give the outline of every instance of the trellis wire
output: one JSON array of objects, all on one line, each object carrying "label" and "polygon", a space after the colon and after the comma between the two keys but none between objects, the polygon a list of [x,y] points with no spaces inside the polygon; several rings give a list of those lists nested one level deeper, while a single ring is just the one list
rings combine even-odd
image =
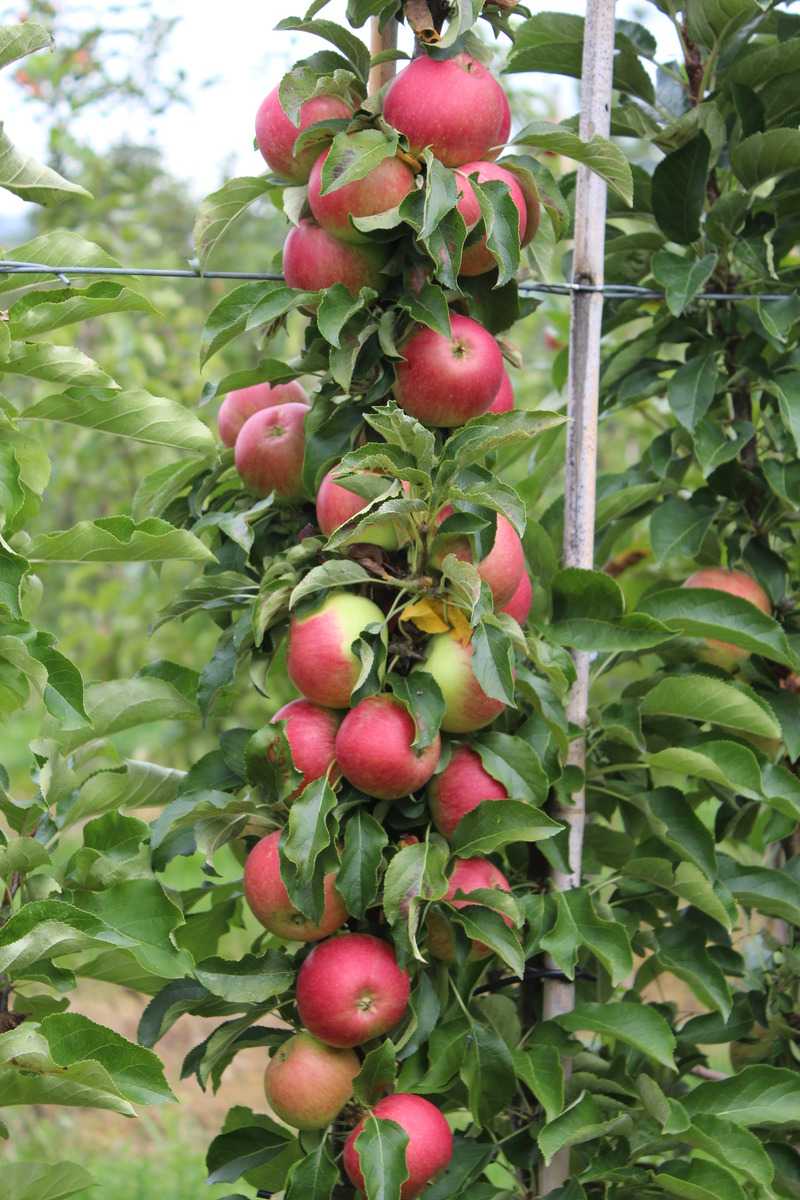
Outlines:
[{"label": "trellis wire", "polygon": [[[57,266],[12,260],[0,260],[0,275],[17,274],[51,274],[69,287],[71,283],[70,276],[104,276],[173,278],[202,280],[213,279],[248,281],[282,282],[284,278],[282,274],[272,272],[206,271],[190,268],[131,268],[123,267]],[[663,292],[643,286],[607,283],[597,285],[580,281],[555,283],[521,280],[517,282],[520,291],[544,294],[567,295],[601,293],[608,299],[666,299]],[[799,288],[792,288],[784,292],[761,293],[705,291],[694,296],[692,301],[745,302],[767,302],[784,300],[798,294]]]}]

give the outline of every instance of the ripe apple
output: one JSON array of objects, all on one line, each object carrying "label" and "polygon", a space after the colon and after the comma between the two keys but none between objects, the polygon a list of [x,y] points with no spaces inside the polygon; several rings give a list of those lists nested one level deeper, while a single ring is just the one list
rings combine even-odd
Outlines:
[{"label": "ripe apple", "polygon": [[472,668],[473,648],[471,644],[464,645],[448,633],[433,635],[428,644],[425,660],[414,670],[422,670],[432,675],[441,690],[445,703],[445,711],[441,727],[446,732],[470,732],[486,726],[504,710],[505,706],[501,701],[488,697],[480,686]]},{"label": "ripe apple", "polygon": [[329,936],[347,920],[347,911],[335,887],[335,872],[327,873],[324,879],[324,908],[318,924],[305,917],[292,904],[280,873],[279,846],[282,831],[278,830],[261,839],[249,853],[244,867],[244,894],[251,911],[264,927],[277,936],[290,941],[311,942]]},{"label": "ripe apple", "polygon": [[[525,561],[524,552],[520,538],[507,518],[501,514],[497,514],[496,533],[490,553],[478,563],[478,573],[491,590],[496,606],[500,607],[510,601],[516,590],[525,571]],[[437,536],[433,543],[431,559],[433,565],[439,568],[447,554],[454,554],[459,560],[472,562],[472,549],[468,538],[461,534],[445,532]],[[447,505],[437,515],[436,522],[440,524],[453,514],[452,506]]]},{"label": "ripe apple", "polygon": [[509,798],[505,786],[487,772],[478,753],[466,745],[460,745],[453,752],[448,763],[441,772],[433,777],[428,788],[428,796],[432,819],[438,831],[449,841],[461,819],[485,800],[500,800]]},{"label": "ripe apple", "polygon": [[502,413],[511,411],[515,408],[513,390],[510,378],[505,368],[500,386],[492,404],[487,411],[490,413]]},{"label": "ripe apple", "polygon": [[295,799],[310,782],[325,775],[329,768],[334,767],[332,778],[339,777],[335,767],[335,740],[340,721],[339,715],[333,710],[316,705],[305,699],[296,699],[283,706],[272,718],[273,723],[284,721],[284,730],[295,768],[302,773],[303,779],[297,790],[288,798],[289,803]]},{"label": "ripe apple", "polygon": [[[462,216],[469,232],[481,219],[481,208],[473,188],[470,176],[480,184],[491,181],[503,181],[507,186],[518,213],[520,243],[524,244],[527,225],[528,212],[524,194],[516,176],[501,166],[489,161],[468,162],[457,170],[456,176],[459,199],[457,207]],[[463,251],[460,274],[466,276],[477,276],[493,269],[498,265],[487,247],[485,234],[481,239],[465,247]]]},{"label": "ripe apple", "polygon": [[[447,1121],[439,1109],[423,1096],[405,1093],[397,1093],[380,1099],[372,1110],[372,1115],[395,1122],[406,1132],[409,1138],[405,1153],[408,1178],[399,1191],[401,1200],[415,1200],[432,1180],[449,1165],[453,1152],[453,1137]],[[356,1141],[364,1126],[366,1117],[350,1133],[345,1144],[343,1159],[344,1168],[353,1186],[362,1194],[366,1191]]]},{"label": "ripe apple", "polygon": [[518,585],[510,600],[500,608],[500,611],[508,614],[514,618],[521,626],[525,624],[529,616],[532,604],[533,590],[531,579],[527,572],[524,570]]},{"label": "ripe apple", "polygon": [[350,217],[366,217],[382,213],[396,207],[415,188],[415,178],[411,168],[398,157],[385,158],[365,176],[326,194],[321,194],[323,166],[329,152],[329,147],[317,159],[310,174],[308,201],[313,215],[318,223],[331,234],[346,242],[362,243],[368,239],[350,223]]},{"label": "ripe apple", "polygon": [[279,88],[275,87],[263,100],[257,112],[255,130],[257,146],[269,167],[278,175],[297,184],[305,183],[319,151],[319,145],[309,146],[298,155],[294,155],[294,144],[300,133],[310,126],[319,122],[335,119],[346,119],[352,116],[352,107],[339,97],[321,95],[306,100],[300,107],[298,124],[293,123],[280,104]]},{"label": "ripe apple", "polygon": [[308,291],[324,290],[340,282],[355,296],[363,286],[380,289],[382,269],[386,261],[386,251],[379,245],[350,245],[331,235],[314,222],[304,219],[290,231],[284,245],[283,258],[283,271],[285,282],[290,287]]},{"label": "ripe apple", "polygon": [[[767,594],[757,581],[744,572],[719,568],[706,568],[694,572],[682,585],[688,588],[704,588],[722,591],[748,601],[767,615],[771,615],[772,609],[771,602]],[[750,657],[750,652],[742,647],[715,639],[706,639],[705,647],[701,652],[701,657],[706,661],[728,671],[732,671],[742,662]]]},{"label": "ripe apple", "polygon": [[451,338],[426,327],[419,328],[402,347],[403,360],[395,365],[395,396],[401,408],[427,425],[447,427],[457,426],[489,410],[501,386],[504,370],[502,355],[495,339],[485,328],[471,318],[451,313]]},{"label": "ripe apple", "polygon": [[455,167],[472,161],[493,158],[509,135],[511,118],[508,101],[502,87],[486,67],[468,53],[462,52],[449,59],[435,60],[422,54],[399,72],[386,93],[383,112],[388,123],[407,136],[412,154],[420,155],[427,146],[444,165]]},{"label": "ripe apple", "polygon": [[[360,663],[351,648],[367,625],[384,622],[384,615],[378,606],[367,598],[340,590],[333,593],[308,613],[291,618],[287,661],[289,677],[297,689],[311,702],[330,708],[345,708],[349,706],[351,692],[360,674]],[[385,625],[382,636],[386,639]]]},{"label": "ripe apple", "polygon": [[265,496],[273,491],[280,497],[288,501],[303,498],[302,473],[305,446],[304,421],[309,410],[306,404],[291,402],[264,409],[255,413],[245,421],[236,440],[234,453],[236,469],[247,486],[258,495]]},{"label": "ripe apple", "polygon": [[[503,873],[485,857],[458,860],[450,877],[448,889],[444,899],[458,909],[468,907],[471,901],[464,899],[454,899],[457,892],[467,894],[476,890],[496,888],[505,892],[511,892],[511,886]],[[446,962],[452,962],[455,956],[455,942],[452,924],[443,913],[431,911],[427,925],[428,936],[427,943],[432,956]],[[491,953],[491,949],[479,940],[472,940],[472,955],[480,959]],[[510,928],[513,924],[509,917],[502,913],[502,919]]]},{"label": "ripe apple", "polygon": [[[326,473],[319,487],[316,502],[317,521],[321,531],[328,537],[342,524],[363,510],[370,501],[347,488],[344,483],[337,482],[336,467]],[[364,537],[364,541],[390,551],[398,549],[401,543],[401,536],[396,522],[387,516],[386,520],[372,526]],[[410,485],[404,481],[403,489],[407,494]]]},{"label": "ripe apple", "polygon": [[356,788],[378,799],[396,800],[421,788],[428,782],[439,761],[441,746],[439,736],[419,754],[412,747],[416,732],[415,723],[408,711],[399,701],[388,695],[373,695],[362,700],[345,716],[336,738],[335,748],[337,764],[344,777]]},{"label": "ripe apple", "polygon": [[238,435],[245,421],[256,412],[266,408],[289,402],[293,402],[308,405],[308,398],[302,386],[295,380],[283,384],[271,385],[267,381],[232,391],[223,400],[218,413],[218,427],[221,440],[228,447],[234,447]]},{"label": "ripe apple", "polygon": [[301,966],[297,979],[296,1000],[301,1021],[316,1037],[332,1046],[353,1047],[389,1031],[401,1020],[407,1009],[410,985],[407,972],[398,966],[393,949],[387,942],[368,934],[354,933],[333,938],[315,947]]},{"label": "ripe apple", "polygon": [[265,1073],[264,1086],[267,1102],[278,1117],[300,1131],[324,1129],[333,1121],[352,1095],[352,1081],[361,1068],[360,1060],[353,1050],[326,1045],[307,1032],[301,1031],[285,1041],[271,1057]]}]

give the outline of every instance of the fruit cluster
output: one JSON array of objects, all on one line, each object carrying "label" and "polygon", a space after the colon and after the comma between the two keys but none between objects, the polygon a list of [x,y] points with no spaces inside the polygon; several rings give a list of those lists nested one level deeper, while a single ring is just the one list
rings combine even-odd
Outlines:
[{"label": "fruit cluster", "polygon": [[[375,241],[357,225],[403,205],[434,160],[453,173],[458,191],[458,210],[469,233],[459,273],[471,277],[496,269],[478,188],[488,182],[506,190],[515,208],[520,243],[536,234],[539,200],[524,191],[516,174],[493,161],[509,134],[510,114],[504,91],[485,66],[464,52],[447,59],[416,58],[396,77],[383,99],[383,120],[403,137],[397,152],[334,190],[326,173],[332,132],[355,119],[354,102],[339,94],[316,94],[298,106],[294,120],[285,112],[278,87],[266,97],[258,112],[255,137],[272,171],[293,184],[308,184],[309,217],[301,215],[284,244],[284,275],[288,286],[314,294],[342,283],[354,295],[366,287],[386,291],[392,243]],[[462,819],[484,802],[509,798],[468,740],[443,743],[439,733],[468,735],[489,726],[505,709],[503,702],[486,694],[475,672],[469,625],[448,622],[445,601],[442,630],[416,642],[416,652],[402,664],[410,694],[434,692],[440,709],[436,732],[423,740],[411,704],[385,690],[352,700],[364,668],[355,646],[367,636],[378,637],[385,651],[403,619],[360,592],[336,586],[293,611],[286,660],[289,679],[300,696],[275,713],[298,783],[284,802],[292,805],[315,780],[342,781],[376,802],[394,802],[426,789],[432,825],[449,842]],[[335,933],[350,919],[332,870],[325,875],[322,915],[314,921],[293,905],[282,874],[282,830],[278,829],[258,841],[246,860],[244,886],[249,907],[268,931],[287,942],[319,942],[301,964],[296,983],[297,1013],[303,1028],[272,1056],[266,1075],[266,1096],[277,1115],[300,1130],[325,1128],[347,1104],[361,1063],[353,1049],[395,1028],[406,1015],[411,981],[387,940],[363,932]],[[481,415],[510,413],[515,399],[496,337],[471,317],[449,308],[449,334],[425,325],[412,325],[394,361],[393,395],[398,408],[430,430],[452,430]],[[307,419],[312,410],[304,390],[295,382],[274,386],[264,383],[228,394],[219,412],[219,435],[234,451],[236,470],[251,492],[289,502],[303,502]],[[417,521],[432,528],[422,566],[434,597],[446,591],[439,576],[445,560],[473,563],[490,607],[524,625],[533,599],[523,546],[513,522],[498,511],[492,543],[480,550],[461,524],[456,500],[417,514]],[[393,1094],[378,1101],[372,1112],[399,1125],[407,1135],[405,1199],[416,1196],[451,1159],[453,1135],[440,1111],[421,1095]],[[317,528],[328,538],[373,505],[370,483],[403,498],[415,498],[417,480],[383,478],[375,469],[356,470],[336,463],[324,470],[314,495]],[[477,902],[469,893],[512,890],[502,871],[486,857],[458,858],[443,899],[457,909]],[[407,549],[408,525],[389,514],[367,525],[357,551],[399,561]],[[455,959],[456,933],[447,918],[432,912],[426,928],[428,953],[448,963]],[[356,1142],[364,1121],[349,1133],[342,1162],[355,1188],[364,1187]],[[487,957],[490,948],[473,937],[471,958]],[[407,275],[404,286],[421,290],[424,284]]]}]

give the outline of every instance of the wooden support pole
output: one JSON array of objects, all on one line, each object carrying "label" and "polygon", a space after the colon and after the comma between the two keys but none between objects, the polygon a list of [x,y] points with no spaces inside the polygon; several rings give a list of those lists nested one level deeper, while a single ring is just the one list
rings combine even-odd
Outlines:
[{"label": "wooden support pole", "polygon": [[[598,410],[601,326],[603,307],[602,293],[574,293],[572,298],[569,355],[568,406],[569,424],[566,463],[564,531],[564,565],[591,569],[594,564]],[[587,0],[582,67],[580,131],[581,139],[609,135],[613,64],[615,0]],[[603,283],[606,204],[606,183],[583,165],[577,172],[573,281],[597,286]],[[569,827],[569,872],[553,871],[551,881],[553,890],[567,890],[580,886],[585,818],[585,795],[582,789],[554,814]],[[585,652],[574,652],[577,678],[571,692],[567,709],[570,722],[583,729],[586,724],[589,695],[589,655]],[[544,985],[543,1016],[549,1020],[571,1010],[575,1002],[574,984],[559,980],[547,980]],[[564,1150],[539,1172],[539,1194],[543,1197],[569,1180],[569,1150]],[[568,761],[582,769],[585,765],[585,737],[572,742]]]},{"label": "wooden support pole", "polygon": [[[378,17],[372,17],[370,25],[370,51],[373,56],[383,51],[395,49],[397,45],[398,23],[395,19],[390,19],[382,30]],[[370,96],[381,89],[394,75],[396,66],[394,60],[378,64],[371,69],[369,77],[368,89]]]}]

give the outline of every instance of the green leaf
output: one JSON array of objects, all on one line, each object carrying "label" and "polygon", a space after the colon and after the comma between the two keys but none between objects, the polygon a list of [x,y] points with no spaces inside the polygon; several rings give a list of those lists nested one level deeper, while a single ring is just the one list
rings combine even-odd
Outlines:
[{"label": "green leaf", "polygon": [[736,919],[737,910],[729,891],[718,884],[713,885],[699,868],[689,862],[681,862],[673,869],[665,858],[635,857],[626,860],[622,870],[626,876],[644,881],[657,888],[662,888],[673,893],[707,914],[726,929],[732,929]]},{"label": "green leaf", "polygon": [[541,940],[541,947],[551,955],[566,974],[573,979],[578,950],[584,945],[597,958],[611,977],[612,984],[618,985],[633,970],[633,957],[627,932],[622,924],[600,918],[595,910],[591,897],[587,891],[581,888],[556,893],[554,897],[556,908],[556,921],[553,927]]},{"label": "green leaf", "polygon": [[513,1062],[516,1075],[532,1092],[544,1110],[547,1122],[551,1122],[563,1111],[565,1099],[565,1076],[559,1052],[554,1046],[544,1045],[535,1045],[522,1050],[513,1051]]},{"label": "green leaf", "polygon": [[397,1067],[395,1046],[390,1039],[386,1039],[366,1054],[360,1071],[353,1081],[354,1098],[364,1105],[373,1105],[383,1096],[396,1090],[395,1085]]},{"label": "green leaf", "polygon": [[489,854],[514,842],[534,842],[549,838],[560,832],[563,826],[538,809],[518,800],[495,800],[483,802],[461,819],[452,837],[452,849],[460,858],[467,858],[482,854]]},{"label": "green leaf", "polygon": [[460,1075],[467,1088],[470,1110],[475,1121],[481,1127],[492,1125],[498,1116],[508,1105],[513,1095],[516,1084],[513,1059],[506,1043],[495,1030],[485,1025],[475,1022],[471,1024],[465,1047],[465,1055]]},{"label": "green leaf", "polygon": [[[89,728],[82,724],[76,727],[60,722],[55,735],[58,745],[67,754],[86,742],[141,725],[159,721],[184,721],[197,719],[197,708],[167,682],[158,678],[138,678],[119,680],[87,686],[84,697],[85,709],[91,723]],[[134,772],[133,778],[138,784],[145,782]],[[111,784],[104,780],[104,784],[110,788]],[[159,784],[167,782],[161,778]]]},{"label": "green leaf", "polygon": [[306,34],[313,34],[333,44],[351,64],[362,81],[366,83],[370,67],[370,53],[363,41],[339,23],[326,20],[305,20],[289,16],[279,22],[275,29],[283,31],[296,31]]},{"label": "green leaf", "polygon": [[608,1118],[592,1095],[583,1092],[569,1108],[554,1120],[547,1123],[539,1132],[537,1139],[539,1147],[546,1163],[550,1162],[559,1151],[569,1146],[584,1143],[614,1132],[626,1132],[632,1128],[632,1120],[626,1112]]},{"label": "green leaf", "polygon": [[26,20],[20,23],[0,27],[0,69],[11,63],[39,50],[49,48],[52,44],[52,37],[46,28],[34,21]]},{"label": "green leaf", "polygon": [[768,1066],[757,1065],[748,1067],[723,1081],[702,1083],[681,1100],[691,1117],[718,1116],[742,1126],[791,1126],[800,1122],[800,1077],[796,1071]]},{"label": "green leaf", "polygon": [[604,1003],[588,1002],[578,1003],[572,1011],[556,1018],[559,1025],[571,1032],[588,1030],[615,1041],[621,1041],[648,1057],[674,1071],[673,1055],[675,1048],[675,1038],[665,1019],[653,1007],[622,1001]]},{"label": "green leaf", "polygon": [[724,41],[745,24],[759,16],[761,11],[755,0],[687,0],[686,15],[689,37],[708,49],[712,49],[717,41]]},{"label": "green leaf", "polygon": [[667,393],[670,406],[676,418],[683,427],[692,432],[697,424],[705,416],[713,401],[719,381],[714,351],[690,359],[675,372],[668,382]]},{"label": "green leaf", "polygon": [[[561,154],[587,166],[607,182],[610,187],[629,205],[633,203],[633,180],[629,163],[619,147],[607,139],[595,134],[587,141],[583,141],[578,135],[562,126],[543,121],[534,121],[525,126],[513,139],[514,143]],[[519,30],[516,45],[519,46]],[[516,58],[516,51],[511,61]],[[555,14],[540,14],[546,16]]]},{"label": "green leaf", "polygon": [[91,198],[91,194],[82,187],[67,180],[56,171],[38,162],[31,157],[16,150],[6,134],[2,123],[0,123],[0,186],[24,200],[45,205],[55,203],[66,194]]},{"label": "green leaf", "polygon": [[755,698],[755,694],[713,677],[696,675],[670,676],[662,679],[642,700],[642,713],[646,715],[664,715],[680,717],[751,733],[761,737],[780,738],[780,728],[776,720]]},{"label": "green leaf", "polygon": [[472,645],[473,649],[472,668],[479,684],[485,694],[514,708],[514,686],[513,645],[507,633],[497,625],[482,621],[473,630]]},{"label": "green leaf", "polygon": [[396,699],[405,707],[414,720],[416,734],[411,748],[420,754],[432,744],[438,736],[445,709],[445,703],[438,685],[433,677],[424,672],[415,672],[407,676],[402,676],[394,672],[387,677],[387,683]]},{"label": "green leaf", "polygon": [[300,601],[321,591],[334,588],[345,587],[373,580],[366,570],[353,560],[332,560],[310,570],[294,589],[290,599],[290,607],[294,608]]},{"label": "green leaf", "polygon": [[39,401],[25,411],[23,416],[26,420],[35,419],[54,420],[134,439],[142,442],[207,453],[215,448],[214,436],[194,413],[174,401],[153,395],[141,389],[123,390],[104,388],[70,387],[63,392]]},{"label": "green leaf", "polygon": [[662,929],[658,935],[658,958],[663,967],[688,985],[703,1005],[719,1011],[724,1019],[728,1018],[732,1005],[732,994],[723,972],[706,950],[705,935],[701,930],[681,926]]},{"label": "green leaf", "polygon": [[154,314],[156,310],[149,300],[117,282],[99,281],[82,290],[67,288],[58,291],[48,290],[27,293],[14,303],[9,310],[9,328],[13,339],[27,339],[73,324],[111,313],[139,311]]},{"label": "green leaf", "polygon": [[[689,806],[683,793],[671,788],[659,788],[644,795],[641,808],[655,834],[677,855],[694,863],[710,878],[715,878],[717,869],[714,840],[711,833]],[[707,743],[712,746],[735,745],[732,743]]]},{"label": "green leaf", "polygon": [[697,1114],[689,1130],[682,1134],[682,1139],[728,1168],[744,1175],[759,1187],[768,1189],[774,1177],[775,1171],[768,1154],[758,1138],[740,1125],[712,1114]]},{"label": "green leaf", "polygon": [[221,1134],[210,1143],[206,1159],[208,1173],[207,1184],[212,1185],[234,1181],[246,1173],[269,1163],[285,1150],[290,1136],[289,1131],[266,1118],[260,1118],[264,1125],[244,1125]]},{"label": "green leaf", "polygon": [[454,472],[476,463],[482,463],[489,452],[517,444],[525,444],[529,446],[532,440],[549,430],[564,424],[564,415],[545,411],[529,412],[522,410],[517,410],[503,414],[486,414],[472,420],[449,437],[444,447],[442,472]]},{"label": "green leaf", "polygon": [[269,192],[271,185],[265,176],[231,178],[219,189],[204,198],[198,208],[193,230],[193,242],[201,268],[206,265],[216,247],[234,224],[255,201]]},{"label": "green leaf", "polygon": [[703,779],[755,799],[762,798],[761,773],[754,753],[746,747],[731,741],[708,741],[692,747],[674,747],[646,755],[646,761],[656,769]]},{"label": "green leaf", "polygon": [[452,910],[449,914],[450,919],[463,928],[468,938],[487,947],[504,963],[517,978],[522,979],[524,974],[524,953],[518,937],[509,928],[500,912],[482,905],[496,903],[510,906],[507,900],[499,900],[505,894],[492,889],[479,889],[469,897],[475,902],[467,907]]},{"label": "green leaf", "polygon": [[738,179],[746,188],[754,188],[769,180],[800,168],[800,130],[793,128],[778,128],[752,134],[733,148],[731,155],[731,164]]},{"label": "green leaf", "polygon": [[787,871],[754,866],[750,867],[742,866],[723,856],[720,861],[721,875],[724,882],[738,902],[765,915],[781,918],[800,926],[800,884]]},{"label": "green leaf", "polygon": [[701,131],[684,145],[668,154],[657,166],[653,174],[653,190],[652,197],[653,213],[660,228],[670,240],[686,245],[698,239],[700,235],[700,222],[705,202],[705,192],[710,160],[711,145],[705,133]]},{"label": "green leaf", "polygon": [[796,448],[800,454],[800,372],[785,372],[773,380],[770,389],[777,395],[782,420],[784,425],[792,437]]},{"label": "green leaf", "polygon": [[669,497],[655,509],[650,519],[650,538],[653,551],[658,561],[665,562],[674,557],[696,557],[711,526],[717,511],[713,508],[674,497]]},{"label": "green leaf", "polygon": [[208,958],[197,965],[193,974],[208,993],[236,1005],[249,1005],[262,1004],[267,1000],[284,992],[291,986],[295,972],[289,959],[281,951],[269,950],[262,956],[248,954],[238,961],[217,957]]},{"label": "green leaf", "polygon": [[688,1200],[746,1200],[745,1194],[733,1175],[720,1166],[702,1159],[693,1159],[689,1161],[672,1160],[662,1164],[654,1176],[654,1182],[660,1185],[663,1191],[673,1196],[684,1197]]},{"label": "green leaf", "polygon": [[799,664],[782,628],[774,619],[743,598],[712,589],[682,587],[654,593],[646,597],[640,604],[640,610],[662,622],[677,633],[687,636],[721,639],[777,662],[796,668]]},{"label": "green leaf", "polygon": [[389,924],[394,927],[401,920],[406,921],[411,945],[416,957],[422,960],[416,941],[421,906],[424,902],[443,899],[447,891],[448,881],[445,871],[449,856],[448,844],[439,835],[433,834],[429,840],[401,848],[393,857],[386,871],[383,890],[383,909]]},{"label": "green leaf", "polygon": [[34,537],[28,547],[31,562],[161,562],[175,560],[200,562],[213,561],[215,557],[197,537],[185,530],[179,529],[160,519],[149,518],[137,524],[125,515],[89,521],[83,521],[69,529]]},{"label": "green leaf", "polygon": [[519,800],[539,806],[545,802],[549,791],[549,781],[536,750],[525,739],[498,732],[479,733],[471,743],[471,747],[477,752],[485,769],[504,786],[510,800]]},{"label": "green leaf", "polygon": [[135,1116],[135,1111],[129,1101],[120,1093],[114,1080],[102,1064],[96,1061],[77,1062],[65,1067],[53,1061],[47,1041],[34,1022],[27,1022],[0,1036],[0,1107],[44,1104],[105,1109],[127,1116]]},{"label": "green leaf", "polygon": [[419,293],[411,292],[398,298],[398,304],[415,322],[424,325],[447,338],[451,338],[450,313],[445,292],[440,287],[427,282]]},{"label": "green leaf", "polygon": [[334,138],[322,168],[320,195],[328,195],[349,184],[365,177],[386,159],[395,156],[400,136],[393,130],[392,135],[377,129],[364,129],[355,133],[341,132]]},{"label": "green leaf", "polygon": [[114,381],[96,362],[76,347],[66,346],[54,346],[32,342],[21,342],[11,344],[7,356],[0,364],[0,374],[15,374],[43,380],[50,383],[104,388],[112,386]]},{"label": "green leaf", "polygon": [[436,456],[436,440],[432,431],[407,414],[392,402],[385,407],[372,409],[365,414],[366,422],[391,445],[396,446],[411,456],[420,470],[428,473],[432,471]]},{"label": "green leaf", "polygon": [[717,262],[717,255],[712,253],[700,258],[679,255],[667,250],[659,250],[652,258],[651,267],[655,281],[664,289],[667,306],[674,316],[680,316],[701,291],[713,273]]},{"label": "green leaf", "polygon": [[378,875],[384,849],[388,843],[388,836],[382,826],[364,808],[359,808],[349,818],[345,826],[344,844],[335,888],[342,898],[348,911],[353,917],[360,919],[376,898],[378,886]]},{"label": "green leaf", "polygon": [[499,289],[514,279],[520,263],[520,220],[518,210],[505,181],[487,181],[482,184],[473,179],[472,186],[475,197],[478,201],[488,250],[492,253],[498,267],[498,277],[494,286]]},{"label": "green leaf", "polygon": [[[120,263],[97,245],[70,231],[60,229],[36,237],[7,251],[7,257],[13,260],[58,267],[67,264],[74,266],[98,267],[101,275],[103,267],[119,267]],[[24,286],[31,288],[45,283],[52,284],[53,274],[41,273],[31,273],[24,276]],[[4,277],[0,273],[0,293],[20,290],[20,277],[12,275]],[[136,281],[129,278],[126,286],[135,289]]]},{"label": "green leaf", "polygon": [[70,1162],[60,1162],[52,1164],[33,1162],[7,1162],[3,1166],[4,1187],[8,1189],[8,1196],[14,1200],[64,1200],[93,1187],[95,1183],[94,1179],[84,1168]]},{"label": "green leaf", "polygon": [[336,796],[326,776],[311,782],[290,806],[288,823],[281,841],[281,858],[294,865],[293,879],[294,887],[285,879],[293,903],[311,920],[321,919],[324,904],[324,874],[318,864],[321,855],[331,845],[334,831],[333,814],[337,804]]},{"label": "green leaf", "polygon": [[405,1130],[393,1121],[369,1115],[354,1144],[365,1185],[366,1200],[399,1200],[402,1185],[409,1177],[406,1161],[406,1149],[409,1143],[409,1137]]},{"label": "green leaf", "polygon": [[122,1096],[135,1103],[152,1104],[175,1099],[164,1077],[164,1068],[157,1056],[150,1050],[134,1044],[107,1027],[97,1024],[81,1014],[69,1012],[55,1014],[45,1017],[40,1026],[54,1063],[66,1068],[85,1061],[98,1062],[107,1070]]},{"label": "green leaf", "polygon": [[325,1142],[321,1141],[313,1151],[291,1167],[287,1180],[285,1200],[330,1200],[333,1190],[340,1178],[338,1168],[331,1158]]},{"label": "green leaf", "polygon": [[325,290],[317,311],[317,325],[322,336],[333,346],[341,347],[340,336],[349,319],[363,308],[367,299],[376,295],[371,289],[362,288],[358,296],[354,297],[347,287],[338,283]]}]

